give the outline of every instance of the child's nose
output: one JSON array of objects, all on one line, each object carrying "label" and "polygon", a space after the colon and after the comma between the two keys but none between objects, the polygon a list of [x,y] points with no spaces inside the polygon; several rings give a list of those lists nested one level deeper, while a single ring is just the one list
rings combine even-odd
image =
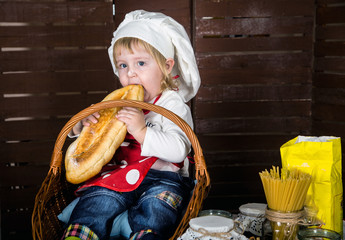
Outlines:
[{"label": "child's nose", "polygon": [[132,77],[136,75],[136,74],[133,68],[129,68],[128,73],[128,77]]}]

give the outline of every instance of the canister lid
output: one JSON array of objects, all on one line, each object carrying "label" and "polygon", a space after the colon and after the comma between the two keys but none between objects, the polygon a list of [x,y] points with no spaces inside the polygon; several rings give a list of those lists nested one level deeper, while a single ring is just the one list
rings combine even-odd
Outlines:
[{"label": "canister lid", "polygon": [[334,231],[325,229],[317,228],[307,228],[303,229],[300,229],[298,232],[298,239],[301,240],[305,240],[322,239],[337,240],[341,240],[341,235],[338,233]]},{"label": "canister lid", "polygon": [[255,217],[263,217],[265,214],[265,210],[267,206],[267,204],[259,203],[246,203],[248,204],[241,205],[239,208],[239,210],[242,214]]},{"label": "canister lid", "polygon": [[223,232],[229,232],[234,227],[234,223],[232,219],[224,217],[218,216],[204,216],[200,217],[192,218],[189,223],[190,227],[196,231],[197,231],[201,228],[202,228],[210,232],[218,233]]}]

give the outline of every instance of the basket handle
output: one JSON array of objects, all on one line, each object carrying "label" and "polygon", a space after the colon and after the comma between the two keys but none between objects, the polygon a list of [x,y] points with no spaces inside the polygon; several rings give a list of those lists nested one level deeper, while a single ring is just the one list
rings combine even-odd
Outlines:
[{"label": "basket handle", "polygon": [[100,110],[108,108],[123,107],[134,107],[148,110],[153,111],[167,118],[173,122],[182,129],[187,136],[191,143],[195,153],[194,157],[195,163],[196,179],[198,179],[202,176],[205,176],[207,180],[207,186],[209,186],[210,182],[209,176],[207,171],[206,166],[205,160],[198,140],[195,134],[189,125],[181,118],[172,112],[162,107],[148,103],[139,101],[129,100],[110,100],[108,101],[100,102],[93,105],[81,111],[75,115],[68,121],[60,132],[57,138],[54,148],[52,158],[50,164],[50,171],[57,175],[57,171],[61,170],[62,162],[62,148],[68,134],[71,130],[73,126],[86,117]]}]

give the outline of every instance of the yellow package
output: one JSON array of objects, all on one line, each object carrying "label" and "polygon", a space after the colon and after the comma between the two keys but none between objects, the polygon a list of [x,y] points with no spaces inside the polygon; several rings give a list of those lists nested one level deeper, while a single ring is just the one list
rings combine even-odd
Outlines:
[{"label": "yellow package", "polygon": [[343,228],[343,215],[342,202],[343,198],[342,177],[341,143],[340,137],[330,137],[326,136],[320,137],[314,137],[298,136],[281,146],[280,150],[283,168],[288,168],[295,167],[311,175],[312,175],[312,182],[308,191],[305,205],[310,209],[317,211],[316,217],[326,224],[322,228],[333,230],[341,234],[342,236]]}]

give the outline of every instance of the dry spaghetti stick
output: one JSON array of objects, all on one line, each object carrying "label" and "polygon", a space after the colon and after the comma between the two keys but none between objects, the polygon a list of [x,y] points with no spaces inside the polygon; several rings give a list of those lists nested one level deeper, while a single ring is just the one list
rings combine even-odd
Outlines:
[{"label": "dry spaghetti stick", "polygon": [[303,206],[305,198],[311,182],[311,176],[308,175],[303,173],[303,175],[304,175],[302,179],[303,183],[303,185],[301,186],[299,199],[297,199],[297,207],[301,209]]},{"label": "dry spaghetti stick", "polygon": [[284,189],[284,191],[282,197],[282,201],[281,208],[280,210],[284,211],[286,207],[289,194],[291,190],[291,181],[290,179],[286,179],[285,181],[286,183]]},{"label": "dry spaghetti stick", "polygon": [[300,190],[303,185],[301,181],[298,179],[299,180],[295,180],[295,185],[293,195],[291,198],[291,200],[289,204],[288,210],[291,211],[297,211],[302,209],[295,209],[297,208],[296,203],[297,205],[296,200],[298,196],[297,194],[298,194],[302,191]]},{"label": "dry spaghetti stick", "polygon": [[287,186],[285,190],[285,193],[282,199],[283,203],[282,202],[281,208],[280,210],[282,211],[286,211],[287,206],[289,201],[289,199],[291,196],[291,190],[292,184],[291,179],[286,179],[285,181]]},{"label": "dry spaghetti stick", "polygon": [[305,181],[302,189],[301,192],[300,196],[297,202],[298,206],[301,206],[301,209],[303,205],[307,194],[307,192],[311,183],[311,177],[309,176],[305,176]]},{"label": "dry spaghetti stick", "polygon": [[[284,181],[283,183],[280,179],[279,181],[278,188],[280,189],[279,194],[277,197],[276,201],[277,203],[277,209],[275,209],[280,211],[283,209],[281,209],[284,199],[281,199],[281,195],[282,196],[285,189],[285,186]],[[279,200],[280,198],[280,202]]]},{"label": "dry spaghetti stick", "polygon": [[273,209],[278,210],[277,208],[279,208],[279,189],[280,189],[279,185],[279,181],[278,179],[274,179],[274,190],[273,205],[275,206],[272,206]]},{"label": "dry spaghetti stick", "polygon": [[292,210],[290,205],[291,205],[292,202],[296,195],[296,181],[294,180],[292,180],[291,183],[292,184],[289,195],[288,199],[287,204],[285,207],[284,211],[290,211]]},{"label": "dry spaghetti stick", "polygon": [[267,196],[269,197],[269,201],[268,201],[271,205],[272,200],[273,202],[274,194],[273,189],[271,189],[272,187],[271,188],[272,184],[272,179],[269,177],[266,178],[267,183],[266,181],[268,188],[268,194]]}]

